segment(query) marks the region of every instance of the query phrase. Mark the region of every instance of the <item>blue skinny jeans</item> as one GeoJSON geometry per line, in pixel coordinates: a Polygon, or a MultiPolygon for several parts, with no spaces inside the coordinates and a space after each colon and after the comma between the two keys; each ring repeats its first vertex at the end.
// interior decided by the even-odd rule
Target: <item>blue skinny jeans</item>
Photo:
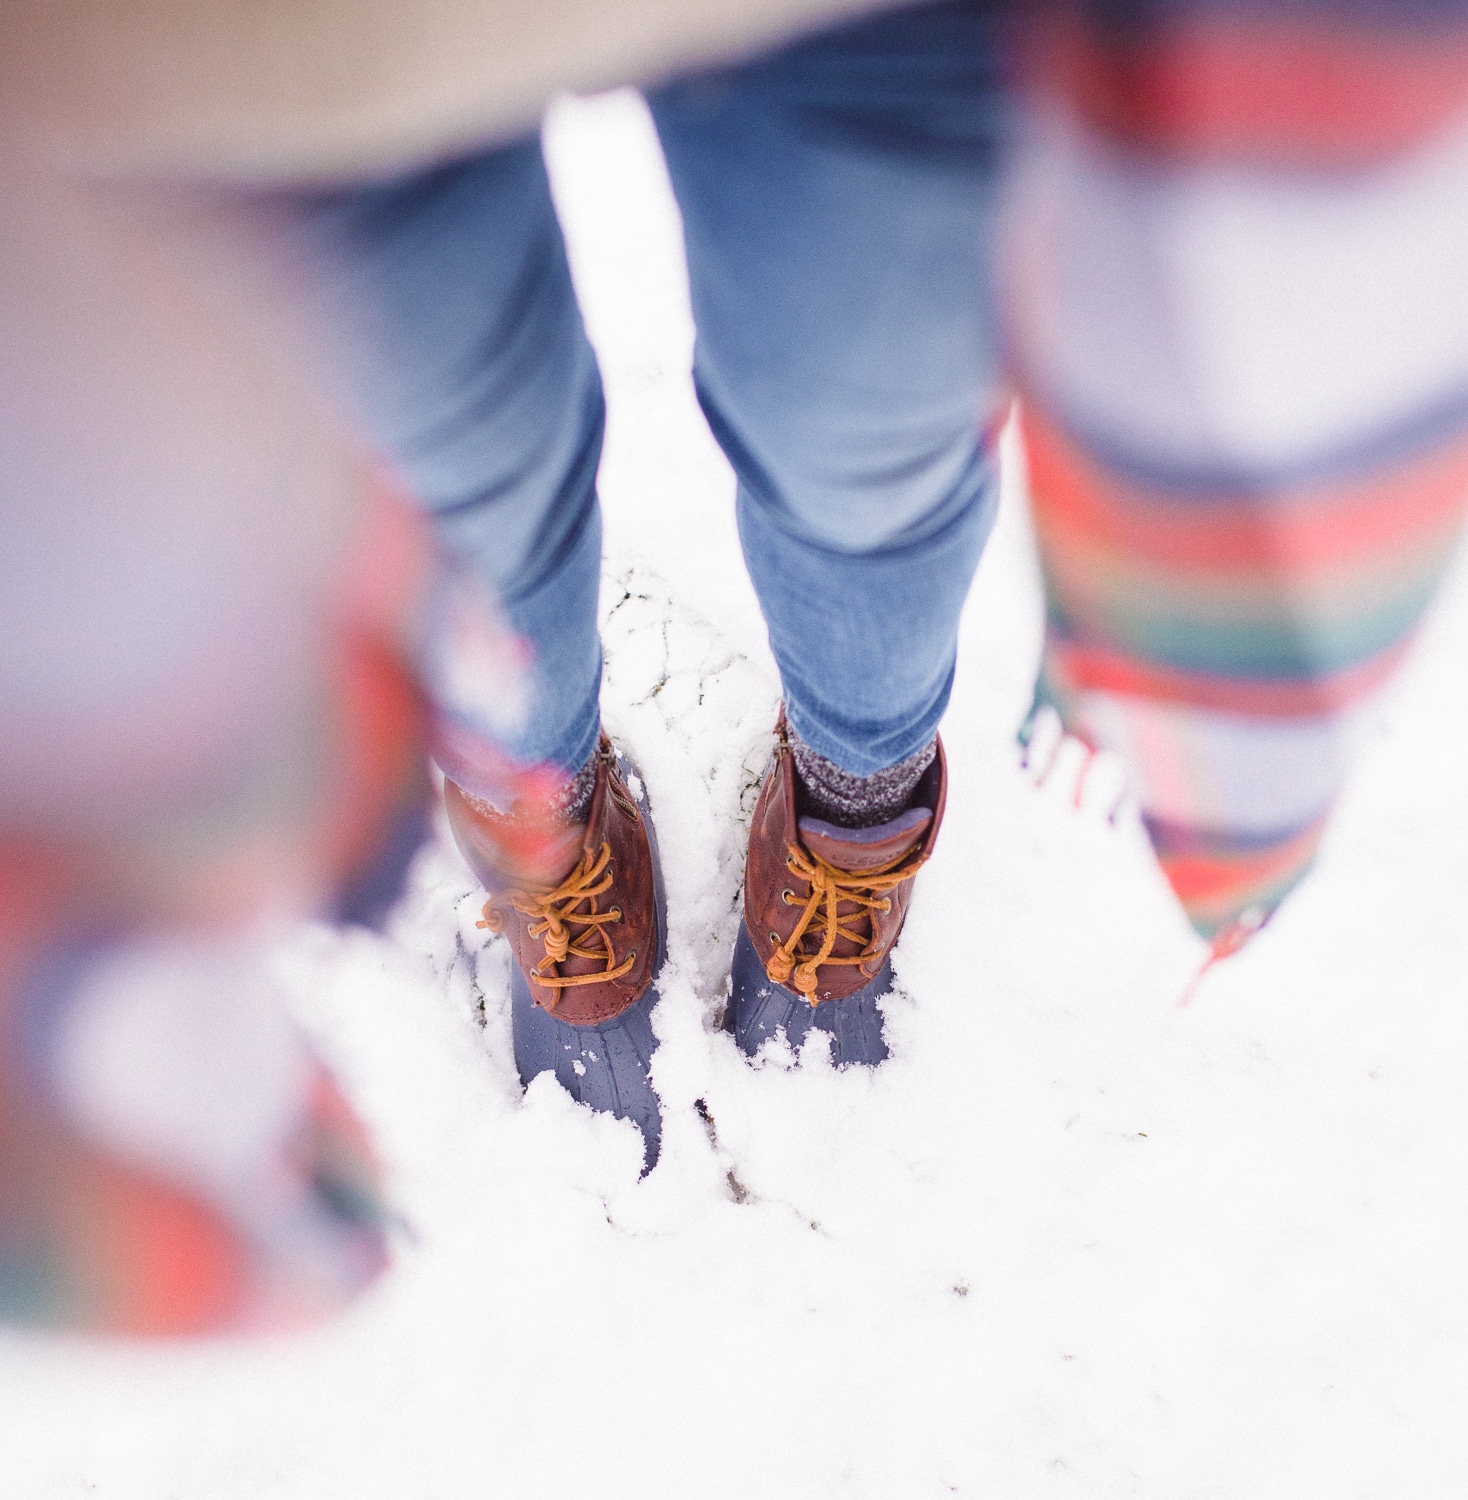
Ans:
{"type": "MultiPolygon", "coordinates": [[[[697,336],[694,376],[702,409],[737,474],[737,520],[746,562],[763,609],[791,723],[811,746],[850,773],[868,775],[922,748],[935,732],[952,688],[958,616],[997,509],[997,464],[987,434],[1001,402],[991,281],[999,170],[1009,123],[996,18],[985,5],[941,3],[851,24],[742,65],[684,79],[649,96],[683,220],[697,336]]],[[[538,140],[530,139],[388,182],[296,200],[295,209],[338,320],[353,338],[354,399],[369,428],[431,510],[443,545],[495,591],[512,626],[534,649],[530,715],[506,748],[517,760],[579,768],[597,742],[601,654],[596,622],[601,535],[596,476],[604,423],[603,391],[575,298],[538,140]]]]}

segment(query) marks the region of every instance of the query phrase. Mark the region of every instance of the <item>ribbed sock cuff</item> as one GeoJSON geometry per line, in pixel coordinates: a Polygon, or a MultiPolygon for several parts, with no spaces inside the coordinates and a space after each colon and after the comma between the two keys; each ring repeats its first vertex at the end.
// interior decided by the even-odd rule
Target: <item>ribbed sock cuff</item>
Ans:
{"type": "Polygon", "coordinates": [[[869,828],[890,821],[910,805],[915,788],[936,757],[936,737],[921,749],[896,764],[863,777],[844,770],[816,752],[790,727],[787,732],[806,804],[805,811],[843,828],[869,828]]]}

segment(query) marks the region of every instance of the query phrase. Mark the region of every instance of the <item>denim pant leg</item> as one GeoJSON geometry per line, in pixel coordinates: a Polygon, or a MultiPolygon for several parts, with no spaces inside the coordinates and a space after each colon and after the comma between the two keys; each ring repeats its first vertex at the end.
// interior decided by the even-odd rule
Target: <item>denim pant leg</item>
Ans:
{"type": "Polygon", "coordinates": [[[605,422],[600,376],[582,325],[538,140],[528,140],[384,184],[294,199],[286,206],[344,350],[341,362],[357,413],[432,514],[442,546],[497,596],[511,626],[533,649],[527,720],[501,746],[519,761],[578,769],[595,749],[602,656],[596,623],[602,530],[595,481],[605,422]]]}
{"type": "Polygon", "coordinates": [[[990,278],[999,170],[1009,106],[999,79],[998,21],[983,5],[945,3],[842,28],[742,67],[680,82],[650,100],[683,216],[698,337],[695,374],[704,411],[738,474],[738,519],[746,560],[763,607],[793,726],[818,751],[855,774],[868,774],[919,750],[934,734],[952,686],[958,616],[996,511],[998,468],[983,435],[1000,405],[990,278]]]}

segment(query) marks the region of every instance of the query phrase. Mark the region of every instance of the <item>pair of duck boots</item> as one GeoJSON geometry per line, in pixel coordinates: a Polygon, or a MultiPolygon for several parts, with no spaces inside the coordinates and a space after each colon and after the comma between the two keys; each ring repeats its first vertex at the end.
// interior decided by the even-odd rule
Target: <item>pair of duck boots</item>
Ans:
{"type": "MultiPolygon", "coordinates": [[[[645,1171],[655,1164],[660,1150],[661,1114],[649,1071],[656,1042],[650,1019],[666,947],[666,901],[655,833],[643,783],[628,759],[603,736],[589,809],[569,870],[558,881],[506,883],[502,853],[506,821],[492,809],[447,781],[445,793],[451,831],[489,895],[481,925],[512,945],[512,1026],[517,1067],[523,1082],[549,1070],[576,1100],[634,1122],[643,1135],[645,1171]]],[[[749,1056],[780,1033],[796,1048],[813,1028],[829,1033],[833,1063],[876,1065],[888,1056],[877,1000],[892,987],[891,952],[904,923],[916,871],[929,859],[942,821],[947,770],[941,743],[905,811],[875,828],[846,829],[802,812],[803,798],[783,717],[755,810],[747,855],[743,919],[736,942],[726,1026],[749,1056]]]]}

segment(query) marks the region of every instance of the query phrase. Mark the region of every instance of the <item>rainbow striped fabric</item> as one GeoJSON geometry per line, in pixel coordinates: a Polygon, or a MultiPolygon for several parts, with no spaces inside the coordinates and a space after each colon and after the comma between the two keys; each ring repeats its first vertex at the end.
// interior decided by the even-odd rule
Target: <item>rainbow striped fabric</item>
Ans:
{"type": "Polygon", "coordinates": [[[1368,711],[1397,668],[1455,545],[1468,491],[1468,4],[1176,4],[1070,6],[1036,23],[1029,48],[1028,127],[1015,172],[1007,266],[1008,337],[1022,401],[1035,523],[1048,594],[1047,643],[1036,702],[1054,704],[1071,733],[1125,757],[1158,858],[1196,929],[1225,952],[1266,919],[1308,868],[1368,711]]]}

